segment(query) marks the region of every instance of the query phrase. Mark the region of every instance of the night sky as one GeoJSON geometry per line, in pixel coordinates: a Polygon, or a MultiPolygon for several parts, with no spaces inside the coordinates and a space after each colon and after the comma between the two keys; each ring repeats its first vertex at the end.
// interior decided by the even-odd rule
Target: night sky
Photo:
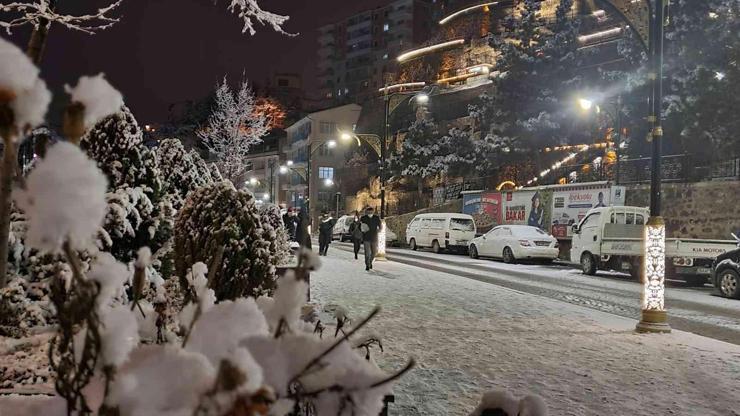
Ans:
{"type": "MultiPolygon", "coordinates": [[[[316,41],[316,29],[320,26],[387,2],[380,0],[260,0],[263,9],[292,16],[285,26],[288,32],[301,34],[292,38],[277,34],[267,27],[257,26],[258,33],[254,36],[241,33],[242,21],[227,11],[227,0],[187,0],[125,0],[117,14],[122,16],[121,21],[111,28],[94,36],[68,30],[57,25],[52,27],[42,66],[43,76],[55,91],[61,91],[62,84],[75,82],[78,76],[105,72],[112,84],[122,91],[128,104],[142,124],[166,120],[169,104],[204,97],[225,74],[235,81],[245,71],[249,79],[262,84],[272,72],[296,72],[304,74],[304,84],[310,92],[314,85],[316,41]]],[[[15,30],[13,40],[25,49],[29,30],[15,30]]],[[[97,7],[110,2],[104,0],[78,2],[97,7]]],[[[68,0],[61,0],[62,11],[67,11],[68,0]]]]}

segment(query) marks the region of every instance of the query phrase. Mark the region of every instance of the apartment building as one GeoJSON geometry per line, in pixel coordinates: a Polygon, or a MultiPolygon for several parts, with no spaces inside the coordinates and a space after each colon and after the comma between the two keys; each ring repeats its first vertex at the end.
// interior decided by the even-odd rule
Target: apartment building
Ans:
{"type": "Polygon", "coordinates": [[[326,104],[361,103],[377,94],[378,89],[384,86],[384,74],[395,71],[395,58],[399,53],[427,40],[435,23],[432,18],[436,0],[397,0],[385,6],[355,14],[344,20],[319,28],[318,68],[320,92],[326,104]]]}

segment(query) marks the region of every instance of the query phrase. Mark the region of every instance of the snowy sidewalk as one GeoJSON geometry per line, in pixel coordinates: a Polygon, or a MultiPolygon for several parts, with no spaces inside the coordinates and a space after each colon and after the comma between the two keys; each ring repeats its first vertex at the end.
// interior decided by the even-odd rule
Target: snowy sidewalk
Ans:
{"type": "Polygon", "coordinates": [[[416,358],[419,365],[397,385],[392,415],[467,415],[485,390],[506,388],[518,396],[533,391],[546,399],[552,415],[740,415],[740,347],[687,333],[675,331],[669,335],[638,335],[633,332],[636,321],[609,314],[469,279],[392,262],[376,262],[374,271],[366,274],[362,261],[352,259],[352,254],[331,247],[328,257],[322,257],[324,267],[311,275],[312,298],[323,305],[338,304],[346,307],[357,320],[377,304],[384,308],[371,325],[371,330],[383,337],[384,353],[374,352],[374,357],[387,369],[400,367],[410,355],[416,358]]]}

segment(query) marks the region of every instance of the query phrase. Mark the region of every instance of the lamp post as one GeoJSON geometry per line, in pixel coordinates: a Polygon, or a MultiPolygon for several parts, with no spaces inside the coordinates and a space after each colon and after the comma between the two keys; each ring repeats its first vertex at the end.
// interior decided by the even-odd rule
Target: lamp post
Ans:
{"type": "Polygon", "coordinates": [[[391,111],[391,99],[396,96],[413,97],[420,105],[426,105],[430,99],[429,93],[424,91],[416,92],[404,92],[400,91],[389,94],[385,88],[384,99],[384,122],[382,130],[382,138],[380,148],[380,160],[381,158],[380,173],[381,202],[380,217],[382,221],[385,217],[385,175],[386,161],[387,145],[390,126],[389,123],[389,118],[391,114],[397,107],[400,102],[391,111]]]}
{"type": "Polygon", "coordinates": [[[664,30],[665,9],[669,0],[653,0],[654,10],[652,14],[650,34],[651,38],[650,47],[651,67],[649,77],[652,82],[651,107],[651,114],[648,119],[651,124],[651,131],[650,136],[652,141],[650,217],[645,228],[643,278],[642,311],[640,320],[636,327],[637,332],[654,332],[665,333],[671,331],[667,318],[664,301],[665,291],[665,223],[661,215],[661,162],[663,130],[662,126],[663,64],[664,30]]]}
{"type": "MultiPolygon", "coordinates": [[[[615,111],[613,115],[609,111],[604,112],[611,118],[617,133],[615,141],[616,166],[615,179],[615,183],[619,185],[620,179],[620,153],[622,145],[622,134],[621,115],[623,110],[622,105],[623,103],[621,94],[618,94],[614,103],[615,111]]],[[[596,114],[601,113],[601,109],[598,104],[598,101],[588,98],[580,97],[577,101],[580,108],[584,111],[591,111],[595,106],[596,114]]]]}

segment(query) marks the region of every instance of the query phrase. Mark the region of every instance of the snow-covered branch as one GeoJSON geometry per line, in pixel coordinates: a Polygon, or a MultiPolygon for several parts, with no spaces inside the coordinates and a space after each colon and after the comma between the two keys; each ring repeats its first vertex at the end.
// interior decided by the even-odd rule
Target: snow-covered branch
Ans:
{"type": "Polygon", "coordinates": [[[0,19],[0,26],[10,33],[13,28],[23,26],[28,24],[37,27],[47,22],[52,22],[60,24],[70,29],[89,34],[93,34],[109,28],[120,20],[116,17],[112,17],[111,13],[120,6],[123,0],[117,0],[105,7],[100,8],[91,13],[83,15],[72,15],[59,13],[51,7],[49,0],[36,0],[30,3],[24,2],[13,2],[6,4],[0,4],[0,13],[10,15],[8,19],[0,19]]]}
{"type": "Polygon", "coordinates": [[[276,32],[291,36],[295,36],[285,31],[282,26],[289,18],[290,16],[280,15],[263,10],[259,5],[256,0],[230,0],[228,10],[238,16],[244,23],[242,33],[248,32],[253,36],[256,32],[254,25],[258,23],[271,26],[276,32]]]}

